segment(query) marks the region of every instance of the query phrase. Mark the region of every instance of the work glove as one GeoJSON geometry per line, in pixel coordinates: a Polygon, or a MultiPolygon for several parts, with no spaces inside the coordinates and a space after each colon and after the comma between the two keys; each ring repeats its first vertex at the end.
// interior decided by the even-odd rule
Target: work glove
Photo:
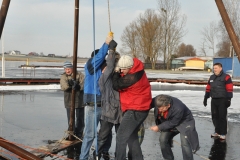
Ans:
{"type": "Polygon", "coordinates": [[[109,44],[109,50],[114,50],[114,52],[117,46],[117,43],[113,40],[111,40],[111,42],[109,44]]]}
{"type": "Polygon", "coordinates": [[[78,83],[78,82],[73,79],[72,79],[68,81],[69,85],[70,86],[71,86],[73,90],[81,89],[80,88],[80,87],[78,83]]]}
{"type": "Polygon", "coordinates": [[[208,98],[204,97],[203,104],[206,108],[207,105],[207,99],[208,98]]]}
{"type": "Polygon", "coordinates": [[[109,45],[109,44],[112,40],[114,38],[110,35],[108,35],[106,39],[105,43],[109,45]]]}
{"type": "Polygon", "coordinates": [[[230,107],[231,103],[231,99],[226,99],[226,104],[227,108],[230,107]]]}
{"type": "Polygon", "coordinates": [[[68,80],[68,82],[69,86],[73,86],[74,84],[74,79],[72,79],[68,80]]]}

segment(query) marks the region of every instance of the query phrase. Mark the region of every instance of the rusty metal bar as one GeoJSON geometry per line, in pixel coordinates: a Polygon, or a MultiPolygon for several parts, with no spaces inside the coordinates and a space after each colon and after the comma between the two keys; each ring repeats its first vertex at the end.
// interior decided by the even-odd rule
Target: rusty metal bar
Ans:
{"type": "MultiPolygon", "coordinates": [[[[79,0],[75,0],[75,7],[74,24],[74,37],[73,54],[73,79],[76,80],[77,66],[77,59],[78,43],[78,35],[79,19],[79,0]]],[[[70,114],[69,127],[68,131],[72,131],[74,130],[75,120],[75,91],[76,90],[72,89],[71,106],[70,114]]],[[[69,140],[73,140],[73,136],[71,135],[69,135],[69,140]]]]}
{"type": "Polygon", "coordinates": [[[3,0],[0,12],[0,40],[1,38],[2,32],[4,27],[5,21],[7,14],[10,3],[11,0],[3,0]]]}
{"type": "Polygon", "coordinates": [[[238,56],[238,60],[240,61],[240,44],[233,27],[229,17],[227,13],[226,9],[222,0],[215,0],[216,3],[218,8],[223,21],[229,36],[232,43],[235,51],[238,56]]]}
{"type": "Polygon", "coordinates": [[[40,160],[42,159],[29,152],[13,144],[8,142],[4,139],[0,137],[0,146],[4,148],[9,151],[10,151],[15,154],[21,157],[22,158],[29,160],[40,160]]]}

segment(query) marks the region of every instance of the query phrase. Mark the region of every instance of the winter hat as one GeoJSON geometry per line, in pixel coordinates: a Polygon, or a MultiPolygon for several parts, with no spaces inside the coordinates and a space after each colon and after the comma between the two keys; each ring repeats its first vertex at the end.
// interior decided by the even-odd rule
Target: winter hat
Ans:
{"type": "Polygon", "coordinates": [[[123,55],[123,57],[122,55],[118,62],[118,66],[120,69],[124,69],[131,68],[132,67],[134,62],[133,63],[133,58],[127,55],[123,55]]]}
{"type": "Polygon", "coordinates": [[[67,61],[65,61],[63,66],[65,70],[65,68],[73,68],[73,66],[71,62],[67,61]]]}
{"type": "MultiPolygon", "coordinates": [[[[99,51],[99,49],[97,49],[95,50],[95,54],[96,56],[99,51]]],[[[91,57],[94,57],[94,50],[91,54],[91,57]]]]}

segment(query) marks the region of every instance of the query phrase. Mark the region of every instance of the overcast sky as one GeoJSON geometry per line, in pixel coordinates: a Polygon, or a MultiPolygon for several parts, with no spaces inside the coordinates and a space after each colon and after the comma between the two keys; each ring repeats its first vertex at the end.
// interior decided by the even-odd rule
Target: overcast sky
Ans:
{"type": "MultiPolygon", "coordinates": [[[[73,51],[74,16],[74,0],[16,0],[11,1],[4,27],[4,47],[4,51],[14,50],[18,50],[25,54],[32,52],[42,52],[46,55],[52,53],[59,55],[72,55],[73,51]]],[[[187,21],[186,28],[188,31],[187,35],[182,39],[185,44],[191,44],[196,48],[198,53],[202,38],[200,32],[204,26],[208,26],[211,21],[218,21],[220,18],[217,7],[214,0],[178,0],[181,4],[182,12],[187,15],[187,21]]],[[[120,37],[125,27],[141,13],[150,8],[153,9],[157,9],[157,0],[110,0],[111,14],[111,24],[119,49],[121,45],[120,37]]],[[[78,56],[83,57],[89,57],[93,49],[92,4],[92,0],[80,0],[79,37],[78,56]]],[[[96,16],[96,48],[101,47],[109,31],[108,16],[107,0],[96,0],[95,8],[96,16]]],[[[211,49],[208,54],[211,55],[211,49]]]]}

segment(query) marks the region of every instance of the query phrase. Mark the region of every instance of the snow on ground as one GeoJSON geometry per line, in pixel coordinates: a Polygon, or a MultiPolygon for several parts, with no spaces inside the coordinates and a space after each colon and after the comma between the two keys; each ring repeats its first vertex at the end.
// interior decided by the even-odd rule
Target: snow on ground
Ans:
{"type": "Polygon", "coordinates": [[[21,85],[15,86],[11,85],[7,86],[0,86],[0,91],[24,91],[39,90],[56,90],[60,89],[60,85],[58,84],[51,84],[49,85],[21,85]]]}

